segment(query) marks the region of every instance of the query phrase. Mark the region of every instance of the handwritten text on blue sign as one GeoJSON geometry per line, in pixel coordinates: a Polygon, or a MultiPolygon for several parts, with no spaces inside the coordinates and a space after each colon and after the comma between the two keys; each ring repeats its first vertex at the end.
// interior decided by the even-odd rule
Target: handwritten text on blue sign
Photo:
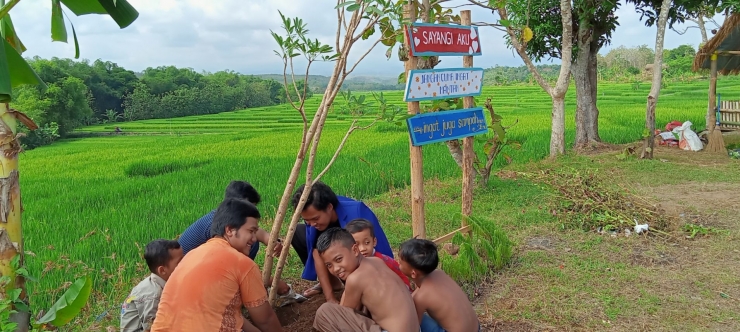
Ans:
{"type": "Polygon", "coordinates": [[[417,146],[456,139],[482,134],[488,133],[488,129],[482,108],[467,109],[419,114],[407,119],[407,123],[413,146],[417,146]]]}

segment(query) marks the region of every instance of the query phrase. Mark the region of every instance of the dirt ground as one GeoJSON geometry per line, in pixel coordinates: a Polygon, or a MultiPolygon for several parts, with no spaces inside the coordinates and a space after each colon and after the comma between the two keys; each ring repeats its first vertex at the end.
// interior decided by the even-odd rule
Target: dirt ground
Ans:
{"type": "Polygon", "coordinates": [[[687,166],[700,170],[728,170],[726,181],[676,174],[652,182],[631,174],[621,180],[638,195],[648,198],[676,219],[669,236],[612,236],[589,233],[564,232],[543,226],[528,231],[515,254],[514,266],[499,274],[490,287],[488,298],[477,303],[477,310],[490,331],[740,331],[740,248],[737,244],[740,237],[740,193],[737,175],[738,163],[725,157],[683,152],[676,149],[660,148],[655,155],[661,162],[687,166]],[[698,233],[693,239],[682,228],[687,224],[718,232],[698,233]]]}

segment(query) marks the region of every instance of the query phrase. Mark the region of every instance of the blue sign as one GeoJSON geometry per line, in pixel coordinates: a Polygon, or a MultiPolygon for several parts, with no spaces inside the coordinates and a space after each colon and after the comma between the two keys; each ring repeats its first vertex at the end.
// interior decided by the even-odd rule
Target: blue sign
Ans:
{"type": "Polygon", "coordinates": [[[407,123],[413,147],[418,146],[488,133],[488,129],[482,108],[478,107],[476,108],[418,114],[407,119],[407,123]]]}

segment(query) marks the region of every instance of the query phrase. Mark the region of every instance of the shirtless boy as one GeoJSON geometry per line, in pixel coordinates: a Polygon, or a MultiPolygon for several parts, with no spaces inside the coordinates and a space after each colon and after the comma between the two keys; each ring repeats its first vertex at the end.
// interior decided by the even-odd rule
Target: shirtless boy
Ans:
{"type": "Polygon", "coordinates": [[[480,331],[480,326],[478,318],[467,296],[455,281],[443,271],[436,269],[439,262],[437,248],[433,241],[418,239],[412,239],[401,244],[399,255],[399,264],[401,269],[415,284],[417,288],[412,295],[421,327],[421,332],[465,332],[480,331]]]}
{"type": "Polygon", "coordinates": [[[365,332],[402,332],[419,331],[420,327],[413,301],[405,284],[385,264],[381,259],[374,257],[365,257],[361,255],[355,240],[348,231],[338,228],[332,228],[326,230],[318,239],[316,248],[330,273],[345,282],[345,289],[339,305],[327,302],[320,307],[316,313],[313,327],[322,332],[360,331],[365,332]],[[362,311],[367,311],[372,319],[361,314],[362,311]]]}

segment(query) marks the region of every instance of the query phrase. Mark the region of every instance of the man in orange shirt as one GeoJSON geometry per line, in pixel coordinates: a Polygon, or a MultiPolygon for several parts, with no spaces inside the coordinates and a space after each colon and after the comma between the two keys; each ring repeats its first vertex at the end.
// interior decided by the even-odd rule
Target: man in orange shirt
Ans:
{"type": "Polygon", "coordinates": [[[268,300],[258,266],[244,254],[255,241],[260,213],[254,205],[246,201],[229,198],[223,201],[216,210],[211,230],[211,239],[186,255],[170,277],[162,293],[158,311],[151,332],[178,331],[222,331],[226,332],[257,331],[283,331],[279,321],[268,300]],[[254,325],[246,320],[241,314],[242,305],[247,308],[254,325]]]}

